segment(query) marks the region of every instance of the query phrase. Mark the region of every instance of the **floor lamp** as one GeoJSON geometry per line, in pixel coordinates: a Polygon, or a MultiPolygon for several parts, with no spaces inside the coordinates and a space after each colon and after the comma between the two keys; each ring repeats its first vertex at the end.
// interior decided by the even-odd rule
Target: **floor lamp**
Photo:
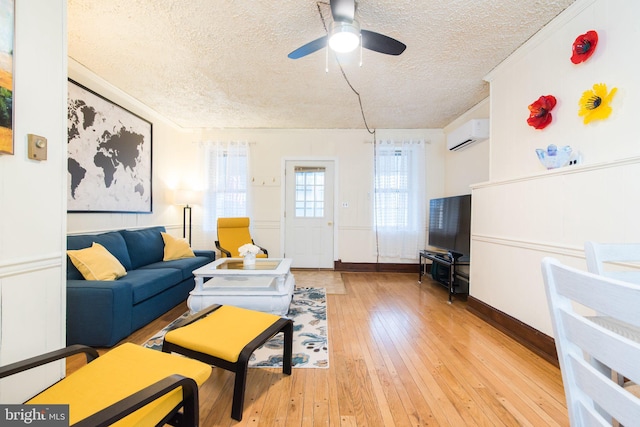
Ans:
{"type": "Polygon", "coordinates": [[[183,205],[183,238],[187,238],[187,229],[188,231],[188,242],[191,246],[192,238],[192,205],[199,203],[201,198],[201,193],[197,191],[185,189],[176,189],[175,203],[179,205],[183,205]],[[188,218],[188,230],[187,227],[187,216],[188,218]]]}

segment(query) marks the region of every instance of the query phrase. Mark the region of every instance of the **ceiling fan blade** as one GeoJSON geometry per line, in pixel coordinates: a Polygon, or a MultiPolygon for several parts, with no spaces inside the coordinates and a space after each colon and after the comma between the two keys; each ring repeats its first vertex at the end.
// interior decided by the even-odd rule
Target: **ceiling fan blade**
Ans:
{"type": "Polygon", "coordinates": [[[400,55],[406,48],[405,44],[385,35],[366,30],[361,30],[362,40],[362,46],[367,49],[381,53],[391,55],[400,55]]]}
{"type": "Polygon", "coordinates": [[[330,0],[330,5],[333,18],[334,21],[339,21],[352,22],[355,17],[355,0],[330,0]]]}
{"type": "Polygon", "coordinates": [[[320,49],[326,47],[327,43],[327,36],[325,35],[302,46],[288,54],[289,59],[298,59],[305,56],[315,52],[320,49]]]}

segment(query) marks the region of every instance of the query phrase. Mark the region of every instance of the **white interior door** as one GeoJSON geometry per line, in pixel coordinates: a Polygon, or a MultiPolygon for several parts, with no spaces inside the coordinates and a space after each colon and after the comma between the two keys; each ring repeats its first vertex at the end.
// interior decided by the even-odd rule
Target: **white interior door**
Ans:
{"type": "Polygon", "coordinates": [[[285,245],[284,250],[286,258],[292,258],[292,267],[303,268],[333,268],[334,256],[333,252],[334,244],[334,162],[330,160],[315,161],[311,160],[290,160],[285,163],[285,245]]]}

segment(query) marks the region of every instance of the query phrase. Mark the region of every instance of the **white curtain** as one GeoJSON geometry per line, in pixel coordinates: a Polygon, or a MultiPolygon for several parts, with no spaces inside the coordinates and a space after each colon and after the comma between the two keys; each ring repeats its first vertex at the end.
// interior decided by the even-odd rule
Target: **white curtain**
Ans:
{"type": "Polygon", "coordinates": [[[204,199],[204,230],[209,231],[217,231],[217,218],[222,217],[248,216],[248,180],[249,158],[249,142],[206,142],[205,147],[205,167],[207,182],[204,199]]]}
{"type": "Polygon", "coordinates": [[[379,256],[409,259],[417,259],[418,251],[424,249],[426,234],[426,210],[424,141],[409,140],[405,141],[391,141],[377,141],[375,146],[374,213],[374,223],[377,235],[377,252],[379,256]]]}

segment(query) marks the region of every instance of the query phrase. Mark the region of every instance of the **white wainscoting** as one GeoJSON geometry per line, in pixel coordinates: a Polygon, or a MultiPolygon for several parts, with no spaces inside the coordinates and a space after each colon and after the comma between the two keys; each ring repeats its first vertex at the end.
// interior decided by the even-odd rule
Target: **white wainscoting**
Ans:
{"type": "Polygon", "coordinates": [[[546,256],[553,256],[570,265],[586,269],[583,248],[585,240],[623,243],[640,241],[640,192],[637,187],[640,176],[640,156],[602,163],[567,167],[532,175],[501,181],[483,183],[473,186],[472,235],[470,282],[470,295],[552,337],[552,330],[545,297],[540,266],[541,259],[546,256]]]}
{"type": "MultiPolygon", "coordinates": [[[[65,342],[65,312],[66,308],[65,289],[60,287],[62,272],[62,255],[58,253],[37,258],[9,260],[0,265],[0,335],[2,344],[0,348],[0,364],[4,365],[63,347],[65,342]]],[[[0,383],[0,400],[4,403],[22,403],[36,393],[63,377],[65,373],[65,363],[61,361],[3,379],[0,383]]]]}

